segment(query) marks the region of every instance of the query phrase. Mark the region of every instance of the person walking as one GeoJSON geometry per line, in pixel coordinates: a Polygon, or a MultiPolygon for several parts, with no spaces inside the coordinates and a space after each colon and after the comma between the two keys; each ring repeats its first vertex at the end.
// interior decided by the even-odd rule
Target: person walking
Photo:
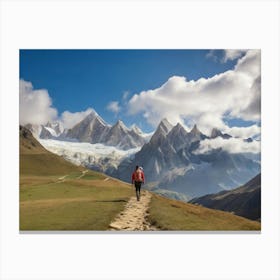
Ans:
{"type": "Polygon", "coordinates": [[[135,186],[137,202],[138,201],[140,200],[140,197],[141,185],[145,183],[145,178],[143,170],[143,167],[142,170],[141,170],[138,165],[137,165],[134,172],[132,174],[132,185],[134,184],[135,186]]]}

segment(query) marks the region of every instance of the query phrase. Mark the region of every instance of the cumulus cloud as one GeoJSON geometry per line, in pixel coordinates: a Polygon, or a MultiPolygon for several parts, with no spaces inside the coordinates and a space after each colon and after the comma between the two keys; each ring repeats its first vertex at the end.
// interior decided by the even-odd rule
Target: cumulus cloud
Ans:
{"type": "Polygon", "coordinates": [[[28,82],[24,80],[19,80],[19,121],[21,125],[25,125],[29,123],[38,125],[45,124],[49,121],[54,121],[57,117],[57,110],[52,107],[52,100],[49,95],[47,90],[41,89],[35,90],[31,82],[28,82]]]}
{"type": "Polygon", "coordinates": [[[24,80],[19,80],[19,112],[20,124],[24,125],[29,124],[40,125],[44,125],[50,122],[60,122],[64,128],[71,128],[85,118],[89,113],[94,112],[93,108],[88,108],[87,110],[79,112],[74,112],[64,111],[59,118],[58,113],[56,108],[52,107],[52,100],[47,90],[43,89],[34,90],[32,83],[24,80]]]}
{"type": "Polygon", "coordinates": [[[215,50],[211,50],[206,54],[206,58],[211,59],[216,62],[225,63],[239,58],[243,56],[247,51],[248,50],[242,49],[231,49],[217,50],[213,49],[215,50]]]}
{"type": "Polygon", "coordinates": [[[245,52],[246,54],[246,50],[238,49],[227,49],[225,50],[224,51],[224,55],[222,59],[222,63],[223,61],[224,63],[228,61],[229,60],[234,60],[241,57],[245,52]]]}
{"type": "Polygon", "coordinates": [[[251,153],[256,154],[260,153],[260,142],[256,141],[250,142],[246,142],[242,139],[236,138],[224,139],[220,137],[218,137],[214,139],[206,139],[200,142],[200,144],[198,148],[195,152],[197,154],[203,154],[209,152],[214,149],[222,148],[223,150],[233,154],[238,153],[251,153]]]}
{"type": "Polygon", "coordinates": [[[210,133],[211,129],[215,127],[224,131],[229,128],[223,121],[224,117],[235,118],[240,118],[245,120],[256,121],[260,119],[260,54],[260,50],[248,50],[243,56],[238,59],[236,65],[233,70],[229,70],[209,78],[201,78],[195,81],[189,80],[185,77],[174,76],[169,78],[161,87],[141,92],[132,96],[128,103],[128,113],[132,115],[141,114],[146,118],[147,122],[154,126],[158,125],[161,119],[166,118],[173,124],[179,122],[183,124],[196,123],[203,132],[210,133]]]}
{"type": "Polygon", "coordinates": [[[64,111],[61,115],[60,120],[61,121],[64,128],[68,129],[73,127],[81,121],[88,115],[92,112],[96,112],[91,108],[88,108],[87,110],[79,112],[75,112],[73,113],[68,111],[64,111]]]}
{"type": "Polygon", "coordinates": [[[116,114],[118,114],[120,112],[121,108],[118,101],[113,101],[109,103],[106,108],[108,108],[106,109],[116,114]]]}

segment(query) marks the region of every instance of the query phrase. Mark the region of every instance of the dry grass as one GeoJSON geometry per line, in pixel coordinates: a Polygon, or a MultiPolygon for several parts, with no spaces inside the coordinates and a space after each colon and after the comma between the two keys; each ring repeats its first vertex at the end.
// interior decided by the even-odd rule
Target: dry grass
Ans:
{"type": "Polygon", "coordinates": [[[149,212],[150,212],[149,219],[150,223],[163,230],[210,230],[208,231],[217,230],[261,230],[261,223],[257,222],[222,211],[209,209],[204,207],[181,202],[161,197],[157,195],[153,195],[149,212]]]}

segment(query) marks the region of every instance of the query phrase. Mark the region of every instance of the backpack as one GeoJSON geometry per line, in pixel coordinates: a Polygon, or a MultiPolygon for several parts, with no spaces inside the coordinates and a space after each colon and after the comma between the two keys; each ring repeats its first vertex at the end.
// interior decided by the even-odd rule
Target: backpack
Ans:
{"type": "Polygon", "coordinates": [[[138,170],[135,171],[135,181],[138,182],[142,182],[143,180],[142,175],[142,171],[138,169],[138,170]]]}

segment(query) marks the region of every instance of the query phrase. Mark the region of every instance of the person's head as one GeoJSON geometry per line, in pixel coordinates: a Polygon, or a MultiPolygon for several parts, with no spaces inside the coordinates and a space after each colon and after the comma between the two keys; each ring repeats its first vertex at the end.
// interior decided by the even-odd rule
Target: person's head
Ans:
{"type": "Polygon", "coordinates": [[[139,168],[138,164],[137,166],[136,164],[135,170],[138,170],[139,168]]]}

